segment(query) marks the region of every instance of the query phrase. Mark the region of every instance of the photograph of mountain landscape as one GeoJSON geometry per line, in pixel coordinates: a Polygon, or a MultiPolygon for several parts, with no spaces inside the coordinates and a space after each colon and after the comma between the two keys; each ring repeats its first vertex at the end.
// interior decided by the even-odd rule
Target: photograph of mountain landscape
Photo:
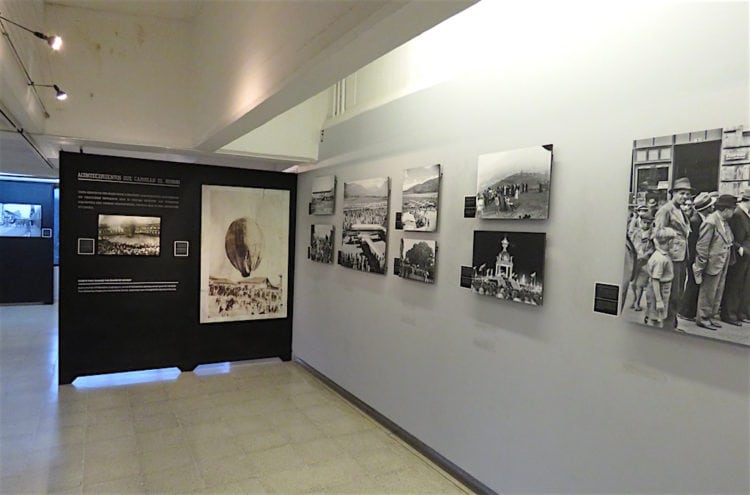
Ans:
{"type": "Polygon", "coordinates": [[[344,220],[342,232],[342,243],[338,261],[340,265],[357,270],[374,273],[385,274],[387,269],[386,262],[386,254],[388,227],[388,211],[390,192],[390,179],[386,177],[346,182],[344,186],[344,220]]]}
{"type": "Polygon", "coordinates": [[[548,219],[549,207],[550,180],[553,144],[481,155],[478,159],[477,188],[477,214],[480,219],[548,219]]]}
{"type": "Polygon", "coordinates": [[[440,180],[440,164],[430,166],[408,169],[404,171],[404,177],[402,193],[403,198],[402,215],[402,223],[404,231],[422,231],[433,232],[437,230],[438,208],[438,199],[440,180]]]}

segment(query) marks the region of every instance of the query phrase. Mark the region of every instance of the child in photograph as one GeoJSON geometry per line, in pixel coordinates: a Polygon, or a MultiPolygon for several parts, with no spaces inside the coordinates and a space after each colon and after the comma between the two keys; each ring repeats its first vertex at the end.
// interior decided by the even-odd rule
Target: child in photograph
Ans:
{"type": "Polygon", "coordinates": [[[664,321],[667,317],[671,291],[671,286],[674,276],[674,270],[669,251],[677,234],[671,227],[658,229],[653,235],[655,250],[647,262],[647,268],[649,279],[647,290],[647,312],[644,323],[654,326],[663,327],[664,321]]]}
{"type": "Polygon", "coordinates": [[[638,228],[632,234],[632,240],[636,254],[636,264],[633,279],[630,284],[633,295],[633,302],[630,308],[638,312],[642,310],[641,302],[644,291],[649,284],[650,279],[647,264],[649,259],[654,251],[652,226],[654,218],[650,213],[646,212],[643,216],[640,217],[638,228]]]}

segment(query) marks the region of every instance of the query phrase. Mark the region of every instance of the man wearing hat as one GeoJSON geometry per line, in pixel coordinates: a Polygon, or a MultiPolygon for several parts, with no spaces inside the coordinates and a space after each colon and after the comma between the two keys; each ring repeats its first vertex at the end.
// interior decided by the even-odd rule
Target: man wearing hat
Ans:
{"type": "Polygon", "coordinates": [[[712,213],[716,198],[712,197],[707,192],[700,192],[693,200],[693,206],[694,212],[690,219],[690,231],[688,239],[687,281],[679,314],[686,319],[693,321],[697,313],[697,309],[699,286],[696,284],[692,265],[695,261],[696,253],[696,246],[701,225],[705,221],[706,217],[712,213]]]}
{"type": "Polygon", "coordinates": [[[727,270],[729,265],[734,238],[727,222],[734,212],[738,198],[732,195],[724,194],[717,199],[714,212],[707,217],[701,226],[696,248],[696,258],[693,267],[696,282],[699,286],[698,309],[696,320],[697,326],[711,330],[715,330],[722,326],[711,319],[714,315],[718,313],[724,288],[727,270]]]}
{"type": "Polygon", "coordinates": [[[731,324],[738,324],[744,322],[749,322],[750,310],[750,187],[743,192],[729,221],[729,225],[734,237],[734,246],[736,257],[736,261],[728,270],[721,312],[721,319],[731,324]]]}
{"type": "Polygon", "coordinates": [[[673,263],[674,277],[672,281],[671,295],[668,310],[667,319],[675,328],[677,325],[676,316],[682,301],[686,277],[687,253],[688,249],[687,241],[690,231],[690,224],[681,207],[690,196],[692,189],[691,183],[687,177],[682,177],[675,180],[669,192],[671,196],[670,200],[659,208],[655,216],[654,227],[655,231],[666,228],[671,228],[675,231],[676,236],[670,245],[669,256],[673,263]]]}

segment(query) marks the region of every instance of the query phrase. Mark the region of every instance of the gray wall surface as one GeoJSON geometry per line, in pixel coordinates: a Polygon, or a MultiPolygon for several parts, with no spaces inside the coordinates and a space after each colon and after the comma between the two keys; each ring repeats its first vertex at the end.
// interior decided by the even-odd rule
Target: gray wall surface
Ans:
{"type": "Polygon", "coordinates": [[[488,62],[487,69],[412,95],[328,129],[321,150],[323,168],[299,176],[294,314],[294,353],[484,483],[501,493],[750,492],[750,348],[640,326],[592,311],[595,281],[620,284],[625,253],[624,238],[633,139],[750,123],[748,44],[748,3],[732,3],[682,3],[636,13],[626,20],[602,16],[595,40],[582,35],[545,58],[543,48],[523,60],[488,62]],[[554,144],[550,217],[545,221],[487,221],[463,218],[463,198],[476,192],[476,162],[479,154],[549,143],[554,144]],[[387,276],[369,274],[305,259],[311,223],[333,223],[336,228],[336,250],[340,249],[344,181],[385,176],[392,178],[387,276]],[[471,264],[473,230],[505,230],[547,232],[544,306],[533,307],[477,295],[459,287],[459,266],[471,264]],[[394,230],[394,212],[400,211],[403,169],[437,163],[443,166],[438,233],[411,233],[410,237],[438,240],[436,285],[426,285],[393,276],[393,264],[403,232],[394,230]],[[328,217],[307,215],[312,178],[331,174],[338,176],[336,214],[328,217]]]}

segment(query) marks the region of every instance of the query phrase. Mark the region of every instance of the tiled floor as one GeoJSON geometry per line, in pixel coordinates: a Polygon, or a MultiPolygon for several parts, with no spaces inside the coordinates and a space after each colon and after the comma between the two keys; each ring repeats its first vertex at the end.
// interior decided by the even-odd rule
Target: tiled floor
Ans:
{"type": "Polygon", "coordinates": [[[105,378],[57,387],[57,306],[0,306],[0,494],[47,493],[467,493],[459,485],[388,432],[353,407],[296,364],[273,362],[207,366],[188,374],[171,370],[105,378]]]}

